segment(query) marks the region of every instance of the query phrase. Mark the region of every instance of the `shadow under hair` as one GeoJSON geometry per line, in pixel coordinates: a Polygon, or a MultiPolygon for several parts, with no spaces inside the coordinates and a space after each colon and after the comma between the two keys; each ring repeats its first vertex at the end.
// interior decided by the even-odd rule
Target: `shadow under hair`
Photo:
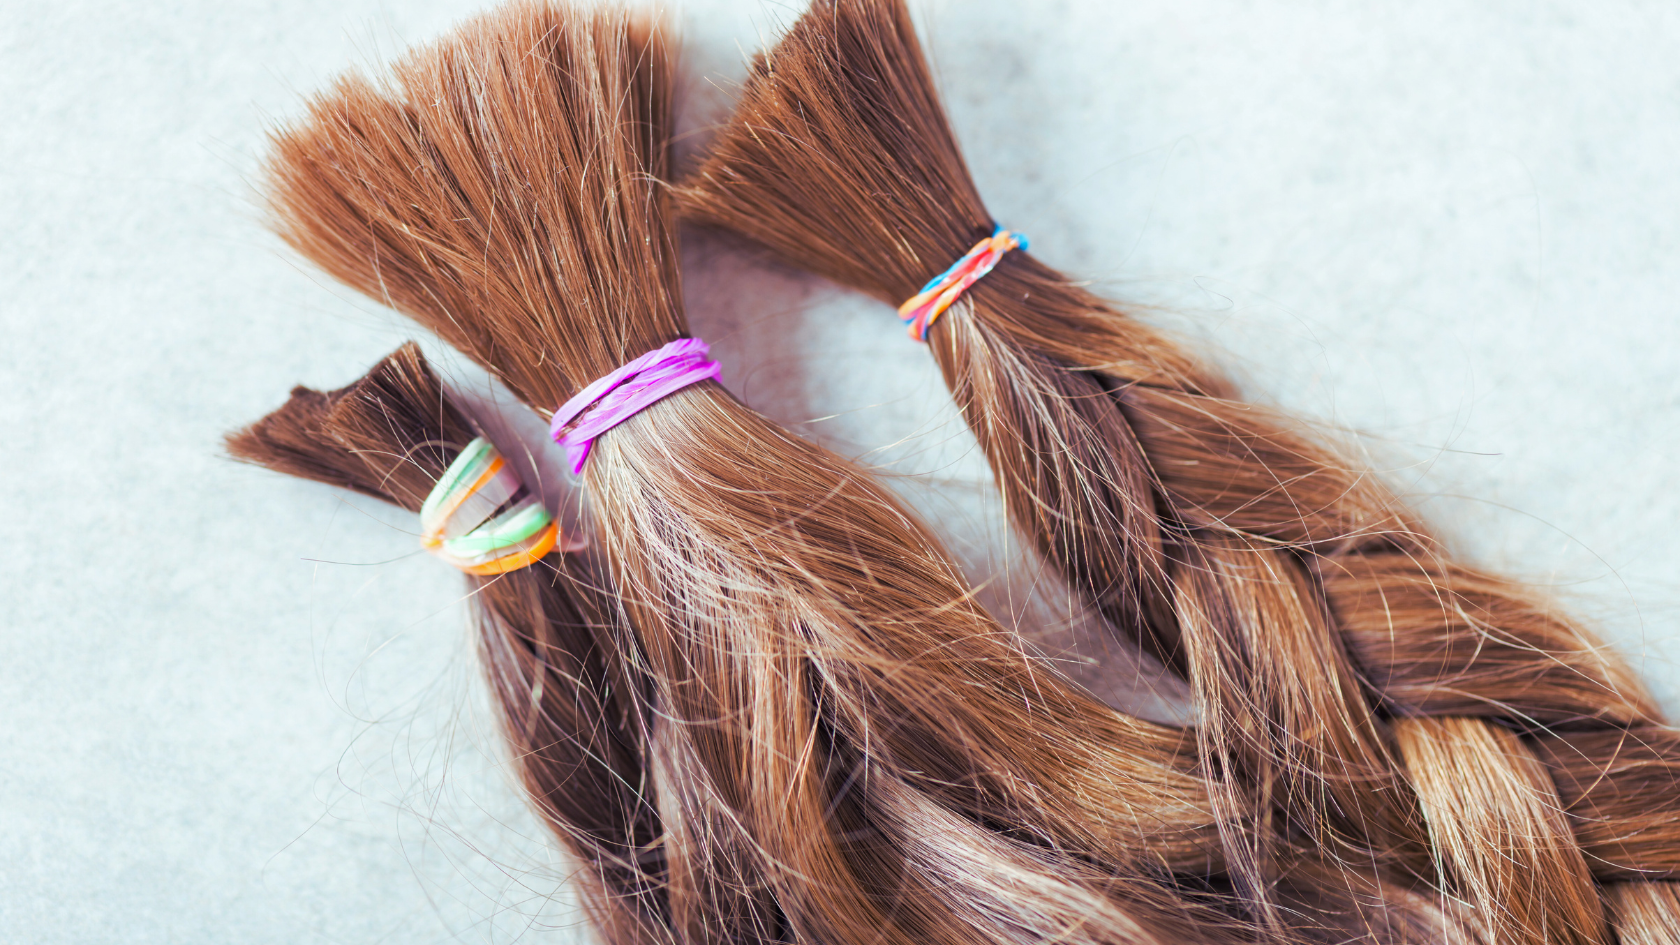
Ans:
{"type": "MultiPolygon", "coordinates": [[[[1011,252],[931,329],[929,344],[955,400],[989,460],[1016,528],[1125,636],[1150,648],[1190,681],[1200,720],[1197,748],[1223,838],[1224,864],[1262,935],[1292,940],[1316,923],[1382,938],[1410,925],[1368,926],[1349,900],[1342,917],[1313,897],[1381,886],[1443,908],[1462,935],[1503,943],[1611,942],[1602,897],[1625,942],[1666,941],[1648,930],[1680,923],[1672,885],[1621,882],[1673,876],[1680,865],[1680,800],[1674,736],[1636,676],[1595,637],[1528,588],[1458,563],[1366,466],[1279,413],[1234,399],[1232,386],[1177,344],[1024,252],[1011,252]],[[1598,808],[1570,794],[1592,783],[1616,809],[1598,808]],[[1620,800],[1635,797],[1651,805],[1647,816],[1620,800]]],[[[820,0],[753,66],[737,108],[676,192],[685,218],[747,235],[781,259],[896,306],[995,227],[967,171],[902,0],[820,0]]]]}
{"type": "MultiPolygon", "coordinates": [[[[659,819],[643,756],[649,715],[644,680],[637,678],[623,647],[631,644],[611,621],[612,609],[600,590],[601,579],[587,556],[554,552],[528,568],[492,577],[464,576],[473,606],[481,662],[499,711],[500,728],[527,799],[581,868],[577,876],[585,908],[612,941],[648,940],[666,926],[659,819]]],[[[412,342],[380,361],[367,375],[343,389],[325,392],[298,386],[284,406],[227,439],[228,451],[236,459],[359,493],[417,512],[440,476],[477,434],[412,342]]]]}

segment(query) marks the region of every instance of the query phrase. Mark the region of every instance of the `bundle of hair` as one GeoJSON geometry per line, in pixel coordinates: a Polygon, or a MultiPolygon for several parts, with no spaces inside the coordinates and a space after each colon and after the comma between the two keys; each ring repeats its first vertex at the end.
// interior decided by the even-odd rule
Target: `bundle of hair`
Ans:
{"type": "MultiPolygon", "coordinates": [[[[644,680],[624,673],[638,662],[622,648],[636,645],[611,618],[613,604],[599,591],[600,576],[589,556],[556,551],[543,557],[539,566],[467,578],[477,620],[479,651],[519,779],[537,811],[585,871],[580,874],[582,896],[603,927],[626,930],[618,940],[632,940],[660,926],[663,900],[658,888],[659,818],[644,792],[643,746],[648,722],[644,680]]],[[[229,452],[238,459],[354,491],[419,513],[435,485],[479,436],[411,343],[382,360],[365,377],[343,389],[324,393],[299,386],[282,408],[228,438],[229,452]]]]}
{"type": "MultiPolygon", "coordinates": [[[[1223,826],[1248,807],[1261,811],[1268,829],[1227,836],[1227,863],[1264,928],[1287,924],[1270,894],[1282,868],[1268,842],[1323,851],[1338,862],[1415,876],[1464,906],[1468,926],[1488,942],[1608,942],[1596,878],[1613,881],[1670,875],[1680,846],[1680,787],[1672,778],[1676,741],[1636,678],[1594,638],[1521,587],[1458,564],[1367,470],[1271,412],[1232,399],[1230,385],[1169,341],[1021,251],[1006,253],[926,336],[954,398],[986,453],[1017,528],[1120,629],[1148,645],[1190,679],[1200,715],[1200,749],[1223,826]],[[1571,794],[1582,784],[1626,775],[1621,791],[1662,811],[1582,809],[1571,794]],[[1606,816],[1621,815],[1644,849],[1597,846],[1606,816]]],[[[919,284],[998,229],[978,195],[947,122],[902,0],[821,0],[756,64],[736,111],[681,194],[687,216],[748,235],[788,261],[895,304],[920,305],[919,284]]],[[[1671,886],[1606,887],[1627,938],[1652,921],[1680,922],[1680,902],[1671,886]]]]}
{"type": "Polygon", "coordinates": [[[974,253],[915,299],[913,316],[992,463],[1019,528],[1110,620],[1189,677],[1201,717],[1194,730],[1165,727],[1109,709],[1048,667],[986,613],[934,537],[860,468],[771,424],[723,391],[683,317],[669,186],[671,55],[657,20],[620,10],[516,4],[400,61],[385,82],[347,75],[276,136],[267,179],[279,233],[325,271],[438,333],[545,415],[574,456],[591,513],[592,555],[551,551],[526,490],[504,478],[412,347],[342,392],[307,392],[230,441],[236,456],[391,501],[427,515],[479,498],[467,524],[426,530],[473,570],[483,657],[525,789],[561,841],[585,866],[587,902],[609,942],[1610,942],[1598,894],[1608,894],[1623,941],[1660,941],[1680,907],[1666,883],[1613,883],[1680,870],[1680,746],[1631,676],[1590,637],[1514,586],[1455,564],[1368,474],[1267,413],[1229,399],[1225,384],[1170,343],[1041,266],[987,218],[950,133],[906,13],[897,0],[821,0],[756,68],[736,114],[680,196],[685,213],[760,239],[789,261],[897,303],[977,241],[974,253]]]}

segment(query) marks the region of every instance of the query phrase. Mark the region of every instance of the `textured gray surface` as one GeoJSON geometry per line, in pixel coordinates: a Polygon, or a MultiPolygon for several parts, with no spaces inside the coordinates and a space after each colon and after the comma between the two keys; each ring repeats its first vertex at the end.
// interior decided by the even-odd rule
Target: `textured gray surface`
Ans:
{"type": "MultiPolygon", "coordinates": [[[[291,384],[340,385],[409,334],[400,321],[297,266],[261,228],[246,181],[261,151],[263,126],[341,67],[434,35],[475,6],[458,0],[40,4],[0,2],[0,320],[0,410],[8,539],[0,557],[0,939],[23,942],[414,942],[575,936],[575,919],[548,895],[564,883],[506,782],[483,720],[456,577],[413,551],[402,515],[221,459],[218,435],[278,405],[291,384]]],[[[1363,431],[1383,467],[1469,555],[1549,584],[1637,662],[1671,709],[1680,709],[1680,499],[1676,499],[1680,252],[1680,16],[1671,4],[1458,3],[1254,4],[1224,0],[1034,3],[948,0],[919,8],[970,161],[995,214],[1032,235],[1035,252],[1218,349],[1254,395],[1363,431]]],[[[719,342],[729,384],[770,415],[881,465],[940,526],[980,579],[1010,559],[983,472],[925,354],[904,340],[889,310],[700,237],[689,244],[689,294],[697,331],[719,342]]],[[[756,0],[686,4],[691,127],[721,106],[742,57],[798,8],[756,0]]]]}

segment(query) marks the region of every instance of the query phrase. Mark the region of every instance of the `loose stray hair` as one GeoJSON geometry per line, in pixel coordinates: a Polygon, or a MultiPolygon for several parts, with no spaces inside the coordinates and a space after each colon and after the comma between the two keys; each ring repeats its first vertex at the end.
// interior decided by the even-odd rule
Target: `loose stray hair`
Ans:
{"type": "MultiPolygon", "coordinates": [[[[1282,924],[1301,941],[1345,941],[1350,920],[1386,940],[1414,939],[1460,921],[1373,869],[1353,875],[1307,849],[1281,846],[1259,808],[1215,803],[1193,733],[1116,713],[1047,668],[985,612],[938,541],[860,467],[773,425],[708,380],[655,404],[597,440],[582,476],[600,567],[599,614],[584,608],[601,671],[550,675],[556,686],[608,686],[600,695],[563,697],[600,710],[637,758],[614,783],[635,785],[610,846],[574,845],[583,857],[611,855],[629,878],[600,886],[602,896],[631,895],[626,922],[601,925],[608,941],[956,943],[989,942],[1241,943],[1261,935],[1225,882],[1227,838],[1279,853],[1290,865],[1277,896],[1293,908],[1282,924]]],[[[481,18],[400,60],[383,81],[346,74],[274,137],[266,181],[276,227],[288,244],[334,277],[408,315],[490,370],[518,399],[546,414],[591,380],[686,333],[668,193],[670,58],[659,21],[619,9],[521,3],[481,18]]],[[[542,739],[514,739],[515,752],[563,752],[526,785],[539,805],[572,789],[562,742],[583,737],[547,719],[542,739]]],[[[500,700],[531,700],[524,664],[493,688],[500,700]]],[[[561,565],[549,573],[564,594],[575,593],[561,565]]],[[[594,714],[565,724],[594,732],[594,714]]]]}
{"type": "MultiPolygon", "coordinates": [[[[1149,648],[1189,680],[1199,716],[1198,751],[1222,834],[1225,869],[1263,935],[1289,939],[1300,909],[1280,893],[1309,851],[1352,888],[1371,875],[1438,900],[1474,941],[1530,944],[1674,941],[1680,898],[1669,878],[1680,865],[1680,744],[1637,677],[1593,635],[1527,587],[1457,562],[1363,463],[1279,413],[1236,399],[1231,384],[1170,339],[1024,252],[1012,252],[934,325],[927,341],[954,398],[988,458],[1016,528],[1119,632],[1149,648]],[[1600,803],[1581,794],[1614,781],[1600,803]]],[[[902,0],[820,0],[754,64],[737,107],[678,191],[685,218],[744,234],[784,260],[897,306],[995,227],[968,173],[902,0]]]]}

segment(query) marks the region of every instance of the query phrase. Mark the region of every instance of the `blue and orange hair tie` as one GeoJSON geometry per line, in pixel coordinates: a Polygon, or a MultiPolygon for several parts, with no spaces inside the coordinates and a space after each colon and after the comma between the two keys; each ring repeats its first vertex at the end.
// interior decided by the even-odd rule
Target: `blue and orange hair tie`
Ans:
{"type": "Polygon", "coordinates": [[[898,310],[902,320],[907,324],[910,337],[915,340],[925,342],[929,328],[968,288],[985,275],[1012,249],[1028,250],[1029,242],[1025,235],[996,226],[992,235],[978,242],[949,268],[932,279],[913,297],[902,304],[898,310]]]}

